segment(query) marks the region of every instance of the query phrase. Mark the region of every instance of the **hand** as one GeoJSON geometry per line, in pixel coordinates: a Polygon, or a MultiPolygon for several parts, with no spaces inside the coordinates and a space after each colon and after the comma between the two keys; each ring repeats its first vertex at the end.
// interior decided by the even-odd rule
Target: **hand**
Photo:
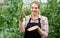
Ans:
{"type": "Polygon", "coordinates": [[[21,10],[20,15],[20,20],[22,23],[23,19],[23,15],[25,14],[24,11],[26,10],[21,10]]]}
{"type": "Polygon", "coordinates": [[[20,18],[21,23],[23,20],[21,15],[20,18]]]}
{"type": "Polygon", "coordinates": [[[40,27],[36,26],[34,26],[32,27],[26,30],[31,31],[38,29],[40,27]]]}

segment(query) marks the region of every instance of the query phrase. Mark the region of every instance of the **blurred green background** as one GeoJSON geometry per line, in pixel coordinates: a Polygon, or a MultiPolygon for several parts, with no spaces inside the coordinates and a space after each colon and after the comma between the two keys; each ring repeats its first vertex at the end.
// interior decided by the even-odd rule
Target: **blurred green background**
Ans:
{"type": "MultiPolygon", "coordinates": [[[[22,9],[23,7],[24,9],[24,4],[25,6],[25,10],[26,8],[25,15],[29,15],[30,13],[29,2],[26,6],[25,4],[23,0],[0,0],[0,38],[23,38],[24,37],[24,33],[20,33],[19,25],[19,21],[20,13],[22,9]],[[3,1],[4,1],[4,2],[3,3],[3,1]]],[[[59,35],[60,37],[60,19],[59,21],[60,17],[60,12],[59,14],[60,10],[60,0],[46,0],[47,2],[48,3],[43,3],[41,2],[43,1],[39,0],[40,2],[41,7],[40,5],[41,9],[41,14],[47,17],[48,17],[49,27],[49,34],[48,38],[60,38],[59,35]]]]}

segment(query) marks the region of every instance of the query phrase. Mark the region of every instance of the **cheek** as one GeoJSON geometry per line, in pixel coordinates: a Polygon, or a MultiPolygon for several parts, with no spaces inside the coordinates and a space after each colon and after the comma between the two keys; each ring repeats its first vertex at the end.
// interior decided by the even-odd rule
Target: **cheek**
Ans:
{"type": "Polygon", "coordinates": [[[39,12],[39,9],[34,9],[30,8],[31,13],[32,12],[37,12],[35,13],[39,12]]]}
{"type": "Polygon", "coordinates": [[[39,10],[37,9],[34,11],[39,12],[39,10]]]}
{"type": "Polygon", "coordinates": [[[32,11],[31,7],[30,10],[31,11],[32,11]]]}

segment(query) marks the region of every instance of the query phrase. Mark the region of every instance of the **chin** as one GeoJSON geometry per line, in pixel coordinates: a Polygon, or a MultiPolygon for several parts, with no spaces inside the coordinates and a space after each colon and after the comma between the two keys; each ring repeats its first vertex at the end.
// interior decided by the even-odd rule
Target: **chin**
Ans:
{"type": "Polygon", "coordinates": [[[34,12],[33,14],[35,15],[39,13],[34,12]]]}
{"type": "Polygon", "coordinates": [[[35,13],[34,15],[36,15],[35,13]]]}

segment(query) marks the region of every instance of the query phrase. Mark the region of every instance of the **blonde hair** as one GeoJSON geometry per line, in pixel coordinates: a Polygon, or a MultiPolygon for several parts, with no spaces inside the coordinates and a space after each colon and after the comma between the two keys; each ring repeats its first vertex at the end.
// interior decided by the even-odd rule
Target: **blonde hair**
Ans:
{"type": "MultiPolygon", "coordinates": [[[[40,2],[36,1],[34,1],[30,4],[30,8],[32,4],[37,4],[39,9],[40,9],[40,2]]],[[[38,13],[41,14],[41,12],[38,13]]]]}
{"type": "Polygon", "coordinates": [[[40,9],[40,2],[36,1],[34,1],[30,4],[30,8],[32,4],[37,4],[39,9],[40,9]]]}

